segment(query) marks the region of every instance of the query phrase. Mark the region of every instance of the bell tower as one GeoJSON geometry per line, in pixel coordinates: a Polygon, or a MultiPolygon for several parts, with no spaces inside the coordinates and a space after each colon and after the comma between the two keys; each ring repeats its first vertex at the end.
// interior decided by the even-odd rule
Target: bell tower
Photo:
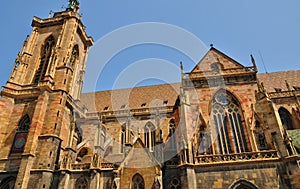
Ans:
{"type": "Polygon", "coordinates": [[[79,13],[79,2],[76,0],[69,0],[69,6],[65,11],[54,13],[53,17],[42,19],[34,17],[32,23],[32,34],[26,38],[20,51],[15,61],[13,69],[6,85],[2,89],[1,93],[0,106],[2,112],[0,116],[0,173],[0,182],[8,178],[15,188],[50,188],[54,177],[54,172],[59,169],[59,165],[63,156],[69,154],[70,158],[76,154],[76,144],[80,137],[76,133],[76,126],[74,122],[74,113],[83,114],[83,109],[77,105],[82,88],[87,56],[89,47],[93,45],[93,39],[87,35],[79,13]]]}

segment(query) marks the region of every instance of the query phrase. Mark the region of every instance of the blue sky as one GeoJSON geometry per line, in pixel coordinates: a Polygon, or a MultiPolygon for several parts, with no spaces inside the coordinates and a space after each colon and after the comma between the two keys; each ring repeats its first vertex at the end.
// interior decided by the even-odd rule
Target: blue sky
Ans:
{"type": "MultiPolygon", "coordinates": [[[[134,24],[148,22],[163,23],[178,27],[196,36],[208,47],[212,42],[215,47],[244,65],[251,66],[250,54],[254,54],[260,73],[265,72],[263,60],[268,72],[291,70],[300,68],[300,61],[298,57],[300,53],[300,19],[300,0],[290,0],[286,1],[278,0],[260,0],[245,1],[235,0],[219,1],[213,0],[209,1],[193,0],[184,1],[158,0],[147,1],[135,0],[110,1],[88,0],[81,0],[80,11],[83,17],[83,22],[87,28],[87,33],[93,37],[96,42],[119,28],[134,24]]],[[[42,18],[46,18],[51,9],[56,12],[61,10],[62,5],[67,5],[66,0],[30,0],[24,1],[14,0],[0,2],[1,33],[0,38],[0,66],[1,70],[0,85],[4,85],[11,71],[15,59],[24,39],[31,31],[31,22],[33,15],[42,18]]],[[[172,64],[178,67],[179,61],[183,61],[185,71],[189,72],[196,63],[179,50],[158,44],[140,44],[123,50],[113,55],[111,59],[107,62],[96,86],[96,90],[103,90],[113,88],[131,87],[121,84],[117,87],[114,82],[128,66],[140,62],[152,64],[150,60],[157,62],[152,65],[163,65],[172,64]]],[[[174,74],[176,77],[164,82],[172,81],[178,79],[178,73],[172,73],[166,67],[162,66],[157,69],[167,74],[174,74]]],[[[98,64],[92,61],[96,57],[90,57],[88,61],[88,66],[98,64]]],[[[146,80],[134,84],[134,85],[154,83],[146,80]]],[[[203,52],[199,52],[198,61],[203,56],[203,52]]],[[[99,57],[102,52],[97,52],[99,57]]],[[[91,91],[89,87],[86,91],[91,91]]],[[[165,80],[159,78],[156,80],[165,80]]]]}

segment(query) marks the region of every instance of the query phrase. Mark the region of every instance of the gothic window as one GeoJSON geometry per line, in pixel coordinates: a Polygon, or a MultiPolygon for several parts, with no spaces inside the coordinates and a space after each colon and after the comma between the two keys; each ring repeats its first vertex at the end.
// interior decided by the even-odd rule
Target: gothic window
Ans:
{"type": "Polygon", "coordinates": [[[0,187],[0,189],[13,189],[15,184],[15,180],[16,181],[14,177],[9,177],[5,179],[1,182],[0,187]]]}
{"type": "Polygon", "coordinates": [[[14,153],[21,153],[25,150],[24,149],[27,137],[30,127],[31,121],[28,115],[26,114],[27,115],[23,116],[19,122],[18,128],[15,136],[14,141],[11,152],[14,153]]]}
{"type": "Polygon", "coordinates": [[[230,189],[258,189],[255,185],[248,181],[246,180],[242,179],[240,180],[239,180],[232,185],[231,184],[230,189]]]}
{"type": "Polygon", "coordinates": [[[216,153],[224,154],[245,152],[249,151],[247,144],[245,131],[244,130],[245,124],[243,117],[242,110],[238,101],[233,95],[228,92],[224,90],[219,90],[215,95],[212,102],[212,111],[211,113],[215,131],[215,136],[217,140],[217,145],[216,153]]]}
{"type": "Polygon", "coordinates": [[[175,178],[172,179],[170,183],[170,187],[168,188],[173,189],[181,189],[180,179],[179,181],[179,179],[175,177],[175,178]]]}
{"type": "Polygon", "coordinates": [[[130,188],[135,189],[144,189],[145,187],[144,179],[143,178],[140,174],[135,174],[132,179],[132,187],[130,188]]]}
{"type": "Polygon", "coordinates": [[[82,176],[76,180],[75,187],[74,189],[88,189],[89,187],[88,186],[88,182],[84,176],[82,176]]]}
{"type": "Polygon", "coordinates": [[[78,60],[79,54],[79,50],[78,45],[75,45],[72,50],[72,51],[69,62],[69,67],[74,68],[74,66],[77,60],[78,60]]]}
{"type": "Polygon", "coordinates": [[[156,139],[155,138],[155,126],[150,122],[149,122],[145,125],[144,132],[145,145],[149,150],[149,151],[153,152],[153,151],[155,144],[156,139]]]}
{"type": "Polygon", "coordinates": [[[37,71],[36,72],[34,80],[34,83],[37,84],[38,82],[43,80],[45,76],[50,60],[51,55],[55,45],[55,41],[53,36],[51,34],[51,36],[47,38],[43,46],[42,45],[41,55],[40,64],[37,71]]]}
{"type": "Polygon", "coordinates": [[[287,130],[293,130],[293,125],[291,117],[291,115],[288,110],[282,107],[280,109],[279,107],[278,113],[279,111],[280,118],[282,123],[287,130]]]}
{"type": "Polygon", "coordinates": [[[121,153],[125,152],[124,151],[126,138],[126,124],[124,124],[122,125],[121,136],[121,153]]]}
{"type": "Polygon", "coordinates": [[[175,120],[173,119],[171,119],[169,123],[169,139],[170,149],[172,150],[176,150],[176,140],[175,131],[176,129],[175,124],[175,120]]]}

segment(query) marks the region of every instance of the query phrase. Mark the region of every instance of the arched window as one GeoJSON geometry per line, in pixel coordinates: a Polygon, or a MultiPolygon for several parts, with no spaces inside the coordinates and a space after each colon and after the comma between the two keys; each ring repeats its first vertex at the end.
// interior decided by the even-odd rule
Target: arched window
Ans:
{"type": "Polygon", "coordinates": [[[14,153],[22,153],[24,150],[25,145],[27,137],[30,127],[31,121],[28,115],[27,114],[23,116],[19,122],[18,128],[15,136],[14,141],[11,152],[14,153]]]}
{"type": "Polygon", "coordinates": [[[49,64],[50,58],[52,54],[53,48],[54,50],[55,42],[54,38],[51,34],[46,40],[43,46],[42,45],[41,55],[40,64],[38,70],[37,70],[35,75],[34,82],[36,85],[40,80],[41,82],[44,78],[49,64]]]}
{"type": "Polygon", "coordinates": [[[79,54],[79,50],[78,45],[75,45],[72,50],[71,56],[70,57],[69,64],[68,66],[72,68],[74,68],[74,66],[77,60],[78,60],[79,54]]]}
{"type": "Polygon", "coordinates": [[[248,181],[243,179],[242,179],[240,180],[239,180],[232,184],[229,188],[232,189],[258,189],[255,185],[248,181]]]}
{"type": "Polygon", "coordinates": [[[144,132],[145,146],[150,149],[149,150],[150,152],[154,152],[153,151],[155,144],[156,139],[155,138],[155,126],[150,122],[149,122],[145,125],[144,132]]]}
{"type": "Polygon", "coordinates": [[[140,174],[135,174],[132,179],[132,187],[130,188],[135,189],[144,189],[145,187],[144,179],[143,178],[140,174]]]}
{"type": "Polygon", "coordinates": [[[174,177],[171,181],[169,187],[171,189],[181,189],[181,187],[180,180],[178,178],[174,177]]]}
{"type": "Polygon", "coordinates": [[[170,150],[176,150],[176,140],[175,131],[176,129],[175,124],[175,120],[173,119],[171,119],[169,123],[169,140],[170,150]]]}
{"type": "Polygon", "coordinates": [[[84,176],[81,176],[81,177],[77,179],[75,185],[74,189],[88,189],[89,188],[88,183],[88,182],[84,176]]]}
{"type": "Polygon", "coordinates": [[[0,189],[13,189],[15,184],[15,180],[16,181],[14,177],[10,177],[6,178],[2,181],[0,185],[0,189]]]}
{"type": "Polygon", "coordinates": [[[244,130],[245,124],[244,126],[244,121],[243,117],[242,110],[239,103],[235,97],[231,94],[225,90],[220,90],[214,95],[212,103],[212,111],[211,113],[215,131],[215,136],[217,140],[217,145],[216,143],[217,148],[214,152],[221,154],[238,153],[245,152],[249,151],[246,138],[247,137],[244,130]]]}
{"type": "Polygon", "coordinates": [[[124,153],[125,148],[126,136],[126,124],[124,124],[122,125],[121,136],[121,153],[124,153]]]}
{"type": "Polygon", "coordinates": [[[280,107],[278,111],[280,116],[281,121],[284,126],[287,130],[291,130],[295,129],[293,127],[292,118],[291,120],[291,115],[288,110],[282,107],[280,107]]]}

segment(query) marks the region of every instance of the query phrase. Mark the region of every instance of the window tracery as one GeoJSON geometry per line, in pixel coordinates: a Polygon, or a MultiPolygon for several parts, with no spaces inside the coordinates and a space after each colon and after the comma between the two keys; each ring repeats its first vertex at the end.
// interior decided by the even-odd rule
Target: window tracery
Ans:
{"type": "Polygon", "coordinates": [[[51,36],[47,38],[43,46],[42,45],[41,55],[40,64],[36,72],[34,80],[34,84],[37,84],[38,82],[43,80],[45,76],[50,60],[55,44],[55,41],[53,36],[51,34],[51,36]]]}
{"type": "Polygon", "coordinates": [[[155,144],[156,139],[155,138],[155,126],[150,122],[148,122],[145,126],[144,130],[144,134],[145,146],[150,150],[148,151],[153,152],[155,144]]]}
{"type": "Polygon", "coordinates": [[[76,180],[75,187],[74,189],[88,189],[89,187],[88,186],[88,182],[84,176],[82,176],[76,180]]]}
{"type": "Polygon", "coordinates": [[[181,189],[181,184],[179,179],[175,177],[171,180],[170,185],[170,187],[168,188],[173,189],[181,189]]]}
{"type": "Polygon", "coordinates": [[[132,187],[130,188],[135,189],[144,189],[145,187],[144,179],[143,178],[140,174],[135,174],[132,179],[132,187]]]}
{"type": "Polygon", "coordinates": [[[232,94],[224,90],[219,90],[215,95],[212,102],[212,121],[214,125],[215,132],[215,136],[217,140],[217,145],[216,153],[224,154],[245,152],[249,151],[246,139],[246,134],[245,134],[243,117],[242,110],[239,103],[232,94]]]}

